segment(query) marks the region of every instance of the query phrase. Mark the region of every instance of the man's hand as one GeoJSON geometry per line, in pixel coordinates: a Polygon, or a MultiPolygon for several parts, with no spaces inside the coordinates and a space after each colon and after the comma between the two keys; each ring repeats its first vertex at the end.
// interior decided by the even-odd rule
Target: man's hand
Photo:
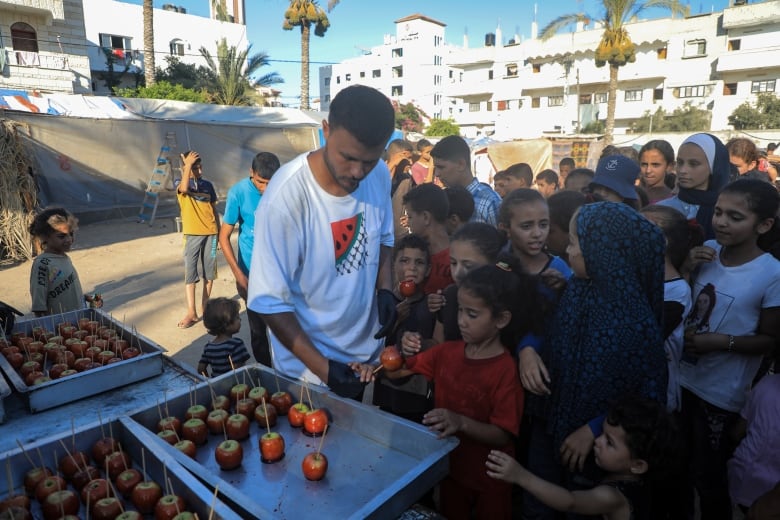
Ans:
{"type": "Polygon", "coordinates": [[[593,433],[587,423],[573,432],[564,440],[560,450],[561,457],[563,463],[571,472],[582,471],[586,459],[593,447],[595,439],[593,433]]]}
{"type": "Polygon", "coordinates": [[[247,301],[248,291],[248,280],[247,276],[243,274],[244,273],[240,271],[235,274],[235,278],[236,288],[239,295],[245,302],[247,301]]]}
{"type": "Polygon", "coordinates": [[[327,385],[333,392],[340,396],[354,399],[361,393],[365,384],[361,382],[360,378],[351,367],[346,364],[332,360],[328,360],[328,370],[327,385]]]}
{"type": "Polygon", "coordinates": [[[378,316],[381,327],[379,331],[375,334],[374,338],[379,339],[387,337],[394,329],[397,318],[397,308],[396,310],[397,301],[393,293],[387,289],[379,289],[377,292],[378,316]]]}

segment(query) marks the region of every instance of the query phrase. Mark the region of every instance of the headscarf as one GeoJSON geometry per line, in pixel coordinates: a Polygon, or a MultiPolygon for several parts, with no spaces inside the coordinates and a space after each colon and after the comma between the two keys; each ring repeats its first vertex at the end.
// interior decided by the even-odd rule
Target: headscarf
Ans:
{"type": "Polygon", "coordinates": [[[662,323],[665,239],[659,228],[624,203],[599,202],[582,206],[576,220],[576,228],[588,278],[571,278],[553,316],[548,352],[551,386],[548,433],[552,434],[556,450],[567,436],[591,420],[605,413],[616,398],[627,395],[646,397],[665,403],[667,387],[667,369],[662,336],[662,323]]]}
{"type": "Polygon", "coordinates": [[[699,133],[689,137],[681,144],[694,144],[702,150],[707,158],[710,169],[710,176],[707,190],[699,190],[684,188],[679,189],[678,198],[686,203],[698,205],[696,220],[702,227],[707,239],[715,238],[712,226],[712,219],[714,211],[714,206],[720,192],[736,172],[732,172],[733,167],[730,162],[730,157],[727,148],[716,136],[705,133],[699,133]]]}

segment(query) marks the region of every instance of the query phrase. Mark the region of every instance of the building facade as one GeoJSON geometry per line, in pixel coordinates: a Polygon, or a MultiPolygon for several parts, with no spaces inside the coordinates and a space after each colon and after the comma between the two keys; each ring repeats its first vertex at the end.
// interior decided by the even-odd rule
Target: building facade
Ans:
{"type": "MultiPolygon", "coordinates": [[[[351,82],[373,85],[398,103],[412,102],[431,117],[452,118],[466,137],[491,136],[498,139],[529,138],[551,133],[568,134],[580,131],[593,121],[606,119],[609,67],[595,67],[594,53],[604,29],[597,24],[579,24],[572,32],[558,34],[543,42],[532,24],[530,39],[522,41],[517,35],[505,42],[500,29],[486,35],[482,46],[470,48],[465,38],[462,47],[446,43],[444,32],[445,24],[418,14],[396,21],[396,35],[360,57],[320,69],[320,96],[324,103],[351,82]],[[407,24],[420,36],[411,51],[419,60],[410,66],[403,65],[404,75],[392,75],[407,53],[403,31],[407,24]],[[441,67],[436,66],[439,55],[443,60],[441,67]],[[393,51],[401,47],[404,57],[393,51]]],[[[780,74],[780,0],[749,3],[745,0],[732,0],[732,5],[721,12],[678,18],[633,21],[625,26],[637,48],[636,61],[619,69],[616,108],[615,134],[628,133],[634,120],[661,107],[667,114],[687,104],[711,112],[711,130],[729,129],[728,117],[742,102],[754,102],[758,93],[775,92],[780,74]]]]}
{"type": "MultiPolygon", "coordinates": [[[[107,85],[108,74],[119,75],[120,82],[119,87],[136,87],[144,77],[143,60],[143,15],[142,6],[113,0],[82,0],[84,7],[84,25],[86,33],[86,47],[91,71],[93,92],[97,94],[107,94],[111,91],[107,85]],[[110,72],[109,59],[113,68],[110,72]]],[[[165,58],[169,56],[175,57],[182,62],[199,66],[206,66],[206,61],[198,51],[203,46],[215,58],[217,53],[217,42],[224,37],[229,45],[245,51],[249,44],[244,24],[217,20],[189,14],[182,8],[171,9],[171,3],[163,9],[155,9],[153,14],[155,59],[156,67],[164,69],[167,65],[165,58]]]]}
{"type": "Polygon", "coordinates": [[[82,4],[81,0],[1,0],[0,8],[0,88],[6,89],[55,93],[83,94],[91,91],[90,70],[87,48],[82,4]]]}

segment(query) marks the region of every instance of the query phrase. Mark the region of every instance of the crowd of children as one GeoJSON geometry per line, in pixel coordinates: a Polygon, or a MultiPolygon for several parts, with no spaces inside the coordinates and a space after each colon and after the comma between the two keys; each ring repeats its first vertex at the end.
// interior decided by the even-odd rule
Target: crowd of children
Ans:
{"type": "MultiPolygon", "coordinates": [[[[449,209],[432,183],[411,188],[403,198],[409,232],[395,245],[395,281],[413,281],[417,288],[411,297],[397,293],[399,320],[389,344],[395,344],[406,360],[402,369],[377,375],[378,404],[384,409],[422,423],[441,436],[457,435],[461,445],[451,454],[451,474],[440,486],[439,508],[446,518],[515,518],[534,519],[581,518],[595,515],[611,519],[693,519],[696,496],[701,519],[732,519],[732,505],[746,512],[754,505],[770,503],[780,476],[776,437],[778,385],[772,370],[780,331],[780,227],[777,223],[780,197],[769,175],[758,174],[743,142],[723,143],[711,134],[693,134],[675,151],[666,140],[649,141],[639,150],[614,148],[603,154],[595,171],[579,168],[568,158],[558,172],[545,170],[532,177],[527,163],[497,173],[495,190],[503,197],[494,224],[463,214],[463,197],[449,209]],[[432,277],[435,254],[448,255],[451,285],[442,287],[442,276],[432,277]],[[459,214],[453,226],[443,216],[459,214]]],[[[444,190],[461,189],[463,181],[449,187],[445,163],[444,190]]],[[[432,150],[434,169],[441,153],[432,150]]]]}
{"type": "MultiPolygon", "coordinates": [[[[613,148],[604,152],[595,171],[579,167],[568,157],[554,170],[533,171],[522,162],[495,175],[495,191],[472,176],[461,138],[419,143],[417,162],[408,143],[393,143],[394,212],[396,242],[392,260],[398,317],[386,343],[398,347],[406,362],[400,370],[379,372],[373,394],[376,406],[425,425],[441,437],[456,435],[461,443],[451,454],[449,475],[440,485],[437,506],[447,519],[491,518],[558,519],[598,515],[610,519],[693,519],[696,496],[702,520],[731,519],[734,506],[756,517],[776,503],[780,487],[780,451],[777,447],[780,387],[774,368],[780,336],[780,197],[769,172],[760,170],[753,143],[735,140],[725,144],[713,135],[701,133],[687,137],[676,152],[667,141],[650,140],[640,150],[613,148]]],[[[36,316],[82,308],[85,298],[68,254],[77,225],[73,215],[54,207],[39,214],[29,229],[45,248],[32,267],[30,289],[36,316]]],[[[197,370],[216,376],[249,360],[248,350],[235,335],[240,327],[238,302],[217,297],[206,302],[203,322],[214,339],[206,346],[197,370]]],[[[375,368],[354,362],[350,368],[365,374],[375,368]]]]}

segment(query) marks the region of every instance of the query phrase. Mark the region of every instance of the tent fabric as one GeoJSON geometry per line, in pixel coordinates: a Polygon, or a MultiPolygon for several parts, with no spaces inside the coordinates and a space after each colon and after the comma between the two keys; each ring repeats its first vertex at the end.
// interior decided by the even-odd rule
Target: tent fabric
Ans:
{"type": "Polygon", "coordinates": [[[501,171],[514,164],[519,163],[525,163],[529,164],[534,172],[539,172],[552,166],[552,145],[550,141],[546,139],[532,139],[528,140],[491,143],[487,145],[486,149],[488,156],[496,171],[501,171]]]}

